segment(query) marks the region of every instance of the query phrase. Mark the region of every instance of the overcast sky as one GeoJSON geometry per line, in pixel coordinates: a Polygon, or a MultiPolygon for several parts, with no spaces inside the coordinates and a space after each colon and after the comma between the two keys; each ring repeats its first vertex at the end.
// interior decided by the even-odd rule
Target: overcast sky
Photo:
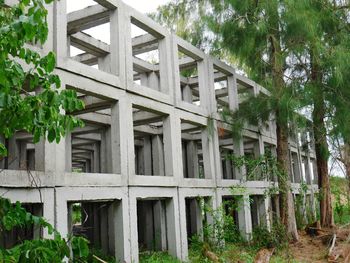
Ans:
{"type": "MultiPolygon", "coordinates": [[[[169,0],[128,0],[123,2],[133,7],[139,11],[145,13],[155,11],[158,6],[163,4],[169,2],[169,0]]],[[[67,1],[67,11],[70,12],[92,5],[96,4],[97,3],[92,0],[70,0],[72,1],[67,1]]]]}
{"type": "MultiPolygon", "coordinates": [[[[139,11],[143,13],[148,13],[152,12],[156,10],[158,6],[166,3],[171,0],[128,0],[123,2],[139,11]]],[[[110,43],[110,31],[109,24],[104,24],[84,31],[95,38],[100,40],[108,44],[110,43]]],[[[96,4],[93,0],[71,0],[67,2],[67,13],[72,12],[96,4]]],[[[131,31],[132,30],[131,34],[133,37],[139,35],[147,33],[143,31],[132,25],[131,31]]],[[[83,52],[71,46],[71,52],[70,50],[72,56],[77,55],[83,52]]]]}

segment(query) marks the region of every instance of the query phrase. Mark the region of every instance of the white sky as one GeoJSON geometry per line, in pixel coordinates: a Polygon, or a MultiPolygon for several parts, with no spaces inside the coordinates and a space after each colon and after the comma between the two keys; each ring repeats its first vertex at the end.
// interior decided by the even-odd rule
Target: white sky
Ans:
{"type": "MultiPolygon", "coordinates": [[[[143,13],[146,13],[150,12],[155,11],[158,6],[166,3],[170,1],[168,0],[128,0],[123,2],[125,3],[139,11],[143,13]]],[[[92,0],[71,0],[67,1],[67,11],[70,12],[92,5],[96,4],[97,3],[92,0]]]]}
{"type": "MultiPolygon", "coordinates": [[[[170,1],[171,0],[128,0],[123,2],[141,12],[144,13],[148,13],[156,11],[157,7],[170,1]]],[[[110,43],[110,33],[109,24],[104,24],[99,26],[86,30],[84,32],[108,44],[110,43]]],[[[69,13],[96,4],[93,0],[67,0],[67,12],[69,13]]],[[[131,31],[132,30],[131,34],[133,37],[139,35],[145,34],[146,32],[132,25],[131,31]]],[[[77,55],[83,52],[78,49],[71,47],[71,56],[77,55]]]]}

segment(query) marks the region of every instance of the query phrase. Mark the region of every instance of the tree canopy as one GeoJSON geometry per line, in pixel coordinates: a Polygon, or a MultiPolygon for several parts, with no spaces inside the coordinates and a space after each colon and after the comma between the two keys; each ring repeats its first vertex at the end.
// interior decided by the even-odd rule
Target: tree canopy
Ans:
{"type": "MultiPolygon", "coordinates": [[[[277,146],[278,158],[282,169],[288,174],[288,137],[295,122],[301,125],[307,122],[296,113],[307,112],[306,118],[312,118],[314,124],[309,134],[315,143],[320,188],[322,192],[321,199],[321,216],[323,225],[332,225],[332,209],[330,205],[330,197],[327,162],[329,155],[327,136],[336,133],[344,138],[349,131],[346,124],[349,120],[348,111],[350,99],[347,84],[349,61],[349,6],[341,1],[324,0],[320,1],[310,0],[295,1],[291,0],[253,1],[226,0],[222,1],[206,0],[202,1],[176,0],[160,8],[154,17],[160,22],[201,48],[209,48],[215,54],[220,54],[228,63],[233,62],[251,78],[270,91],[271,96],[258,95],[241,104],[239,109],[235,112],[226,111],[225,120],[231,122],[233,129],[242,129],[247,122],[255,124],[266,121],[273,113],[277,126],[277,146]],[[197,32],[198,26],[205,32],[197,32]]],[[[287,200],[290,193],[290,182],[280,182],[282,207],[287,207],[282,213],[282,220],[294,212],[288,208],[287,200]],[[284,197],[283,191],[287,193],[284,197]]],[[[285,225],[292,224],[286,220],[285,225]]]]}

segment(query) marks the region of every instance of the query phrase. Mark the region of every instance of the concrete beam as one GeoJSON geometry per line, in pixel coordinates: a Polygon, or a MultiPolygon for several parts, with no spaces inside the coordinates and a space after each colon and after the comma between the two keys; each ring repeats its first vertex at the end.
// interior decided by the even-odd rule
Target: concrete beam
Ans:
{"type": "Polygon", "coordinates": [[[136,55],[159,49],[158,48],[158,42],[159,40],[150,34],[147,34],[143,35],[132,38],[133,55],[136,55]]]}
{"type": "Polygon", "coordinates": [[[110,49],[109,45],[99,40],[94,38],[86,33],[79,32],[70,36],[70,41],[71,45],[95,56],[104,56],[110,53],[110,49]]]}
{"type": "Polygon", "coordinates": [[[93,5],[77,11],[69,13],[67,16],[67,31],[70,35],[84,30],[104,24],[109,22],[110,10],[100,5],[93,5]]]}

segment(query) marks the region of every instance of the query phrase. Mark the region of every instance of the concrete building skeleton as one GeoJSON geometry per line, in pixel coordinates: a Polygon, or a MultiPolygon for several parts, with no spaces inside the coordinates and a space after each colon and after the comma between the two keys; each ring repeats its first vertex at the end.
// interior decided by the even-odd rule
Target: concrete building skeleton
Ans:
{"type": "MultiPolygon", "coordinates": [[[[224,107],[237,109],[248,93],[269,95],[268,91],[251,80],[236,73],[235,69],[201,51],[168,31],[147,17],[118,0],[95,0],[97,4],[71,13],[66,12],[66,2],[74,0],[60,0],[48,6],[49,37],[45,45],[32,47],[44,54],[51,50],[57,54],[57,65],[55,71],[60,77],[63,89],[75,89],[86,106],[84,110],[73,113],[85,122],[85,127],[76,129],[58,144],[51,144],[43,140],[34,146],[31,135],[19,131],[12,139],[4,141],[9,149],[9,157],[0,161],[0,195],[22,203],[39,205],[40,213],[64,235],[71,233],[73,228],[72,215],[75,203],[80,203],[85,213],[83,223],[88,226],[87,235],[92,243],[125,262],[138,262],[139,249],[167,250],[171,254],[186,261],[188,255],[188,235],[202,233],[203,218],[210,219],[201,212],[198,197],[203,197],[214,209],[235,194],[243,196],[244,205],[236,213],[236,220],[242,234],[249,239],[254,225],[265,224],[269,227],[278,210],[277,198],[270,197],[264,198],[265,191],[276,183],[276,178],[247,178],[245,169],[234,167],[225,156],[229,154],[258,157],[268,150],[275,154],[276,137],[274,119],[258,127],[246,126],[242,140],[233,140],[229,133],[230,127],[223,122],[220,113],[224,107]],[[105,24],[110,27],[110,42],[105,43],[83,31],[105,24]],[[81,54],[74,56],[69,54],[71,45],[81,50],[81,54]],[[244,187],[245,191],[233,193],[231,186],[244,187]],[[144,34],[136,36],[131,35],[135,27],[144,34]],[[255,200],[251,205],[249,197],[255,200]]],[[[317,189],[317,176],[315,172],[315,157],[310,131],[303,130],[290,138],[291,179],[294,193],[298,194],[301,182],[305,182],[308,188],[305,200],[315,211],[314,193],[317,189]]],[[[17,2],[7,0],[8,5],[17,2]]]]}

